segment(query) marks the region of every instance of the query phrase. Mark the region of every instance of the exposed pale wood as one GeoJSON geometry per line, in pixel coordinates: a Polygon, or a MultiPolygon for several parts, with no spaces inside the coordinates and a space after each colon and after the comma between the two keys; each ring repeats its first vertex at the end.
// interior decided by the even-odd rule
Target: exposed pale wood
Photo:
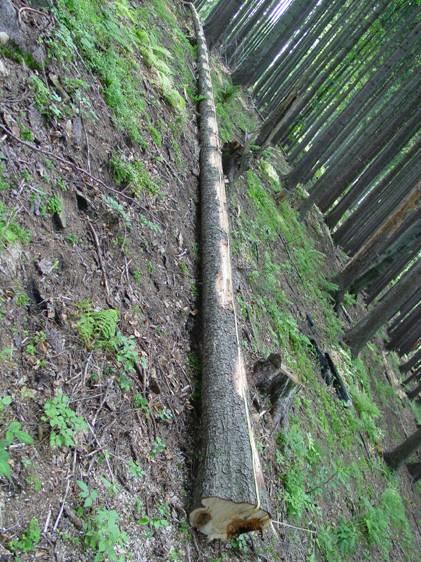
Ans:
{"type": "Polygon", "coordinates": [[[255,445],[249,409],[247,379],[239,339],[233,289],[229,239],[229,223],[215,106],[213,95],[207,47],[202,27],[195,8],[191,5],[198,41],[199,90],[204,99],[200,102],[201,234],[203,294],[202,301],[203,305],[202,408],[202,453],[190,520],[191,524],[211,539],[228,539],[246,532],[265,529],[271,523],[262,470],[255,445]]]}

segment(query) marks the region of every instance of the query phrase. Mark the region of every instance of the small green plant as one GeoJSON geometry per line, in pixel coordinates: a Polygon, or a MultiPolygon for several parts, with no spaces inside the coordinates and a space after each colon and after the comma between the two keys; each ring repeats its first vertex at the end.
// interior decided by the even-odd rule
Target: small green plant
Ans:
{"type": "Polygon", "coordinates": [[[27,293],[20,292],[15,295],[15,301],[17,306],[23,307],[27,307],[30,303],[30,299],[27,293]]]}
{"type": "Polygon", "coordinates": [[[154,126],[150,125],[148,129],[152,139],[157,146],[160,147],[162,146],[162,137],[159,131],[154,126]]]}
{"type": "Polygon", "coordinates": [[[34,91],[34,101],[37,108],[41,114],[48,118],[53,118],[60,119],[63,117],[63,113],[59,106],[63,100],[55,92],[51,91],[45,83],[39,77],[34,74],[31,78],[31,84],[34,91]]]}
{"type": "Polygon", "coordinates": [[[141,271],[137,270],[134,270],[132,274],[134,279],[137,284],[140,284],[142,276],[142,275],[141,271]]]}
{"type": "Polygon", "coordinates": [[[19,539],[15,539],[9,542],[8,546],[11,551],[15,552],[19,552],[28,553],[34,551],[41,539],[41,531],[38,520],[36,517],[32,518],[26,531],[23,533],[19,539]]]}
{"type": "Polygon", "coordinates": [[[348,292],[346,292],[343,299],[344,305],[348,307],[350,306],[354,306],[357,302],[356,296],[348,292]]]}
{"type": "Polygon", "coordinates": [[[159,187],[150,175],[143,162],[139,161],[129,161],[122,155],[114,154],[110,161],[110,166],[115,178],[117,185],[129,188],[136,197],[140,196],[144,190],[148,191],[153,194],[158,193],[159,187]]]}
{"type": "Polygon", "coordinates": [[[83,507],[86,509],[91,508],[94,504],[98,496],[98,494],[96,490],[90,488],[85,482],[78,479],[77,484],[81,491],[79,494],[80,497],[83,501],[83,507]]]}
{"type": "Polygon", "coordinates": [[[11,404],[13,400],[11,396],[7,396],[7,395],[0,398],[0,413],[1,413],[11,404]]]}
{"type": "Polygon", "coordinates": [[[123,561],[125,558],[116,551],[121,549],[127,541],[128,537],[126,533],[121,530],[119,524],[119,514],[114,510],[110,510],[103,508],[98,508],[86,524],[84,541],[86,546],[95,552],[94,562],[111,561],[123,561]]]}
{"type": "Polygon", "coordinates": [[[10,184],[5,174],[5,168],[2,162],[0,162],[0,192],[3,191],[7,190],[10,188],[10,184]]]}
{"type": "MultiPolygon", "coordinates": [[[[4,437],[0,441],[0,475],[10,478],[11,476],[11,470],[9,462],[10,456],[9,457],[8,447],[15,441],[24,444],[29,445],[33,444],[33,439],[28,433],[22,430],[21,422],[14,420],[9,423],[4,437]]],[[[6,406],[8,401],[6,400],[6,406]]]]}
{"type": "Polygon", "coordinates": [[[34,356],[38,353],[39,345],[44,343],[47,339],[45,332],[41,330],[42,331],[38,331],[31,337],[30,337],[28,342],[25,347],[25,352],[29,355],[34,356]]]}
{"type": "Polygon", "coordinates": [[[46,204],[46,208],[47,212],[51,215],[58,215],[62,213],[63,211],[63,204],[61,198],[55,195],[49,197],[46,204]]]}
{"type": "Polygon", "coordinates": [[[136,393],[133,398],[134,403],[135,407],[141,410],[144,414],[149,415],[150,413],[150,408],[148,399],[145,397],[140,393],[136,393]]]}
{"type": "Polygon", "coordinates": [[[35,137],[34,136],[33,132],[27,127],[25,126],[21,126],[20,129],[20,138],[28,142],[33,142],[35,137]]]}
{"type": "Polygon", "coordinates": [[[129,460],[127,464],[128,472],[133,476],[137,478],[143,478],[145,474],[145,472],[143,468],[139,465],[139,463],[133,460],[129,460]]]}
{"type": "Polygon", "coordinates": [[[128,392],[132,389],[133,385],[133,381],[123,373],[119,375],[118,379],[118,383],[122,392],[128,392]]]}
{"type": "Polygon", "coordinates": [[[28,243],[31,237],[29,233],[14,221],[15,213],[7,209],[4,203],[0,201],[0,251],[8,246],[17,242],[28,243]]]}
{"type": "Polygon", "coordinates": [[[155,458],[160,454],[166,449],[166,445],[163,439],[158,436],[157,436],[154,441],[152,445],[151,452],[150,454],[152,458],[155,458]]]}
{"type": "Polygon", "coordinates": [[[70,233],[65,236],[65,241],[72,246],[75,246],[79,244],[79,239],[76,234],[70,233]]]}
{"type": "Polygon", "coordinates": [[[124,225],[129,229],[132,227],[132,224],[129,216],[124,206],[112,197],[108,196],[103,196],[103,200],[107,208],[116,216],[118,220],[121,220],[124,225]]]}
{"type": "Polygon", "coordinates": [[[50,444],[52,448],[61,447],[74,447],[76,435],[83,432],[88,428],[84,418],[77,415],[75,411],[70,407],[70,400],[68,396],[59,391],[52,399],[47,400],[44,406],[44,415],[42,419],[48,422],[51,428],[50,439],[50,444]]]}
{"type": "Polygon", "coordinates": [[[13,364],[13,349],[10,347],[6,347],[1,350],[0,351],[0,365],[4,366],[5,367],[12,366],[13,364]]]}
{"type": "Polygon", "coordinates": [[[118,310],[112,309],[95,311],[88,309],[82,313],[80,318],[76,326],[78,332],[85,346],[89,348],[96,347],[108,349],[110,347],[110,343],[116,335],[119,316],[118,310]]]}
{"type": "Polygon", "coordinates": [[[189,270],[188,271],[188,266],[186,262],[182,261],[178,263],[178,265],[179,269],[182,275],[185,276],[187,275],[189,270]]]}

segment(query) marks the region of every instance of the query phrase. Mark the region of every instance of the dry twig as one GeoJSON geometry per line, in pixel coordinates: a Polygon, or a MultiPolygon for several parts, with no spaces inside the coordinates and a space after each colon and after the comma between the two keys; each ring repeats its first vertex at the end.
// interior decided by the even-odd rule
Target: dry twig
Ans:
{"type": "Polygon", "coordinates": [[[7,128],[3,125],[0,124],[0,130],[4,131],[8,136],[20,144],[36,152],[38,152],[56,160],[64,165],[69,167],[85,176],[98,185],[111,192],[115,193],[129,201],[145,212],[148,211],[137,202],[134,198],[127,195],[123,192],[109,186],[104,182],[76,164],[50,151],[38,147],[31,143],[21,139],[15,135],[7,128]]]}
{"type": "Polygon", "coordinates": [[[111,300],[112,300],[109,287],[108,278],[102,256],[101,249],[98,236],[90,220],[88,218],[88,224],[93,236],[96,247],[99,263],[103,276],[104,285],[106,290],[107,298],[107,303],[112,307],[111,300]]]}

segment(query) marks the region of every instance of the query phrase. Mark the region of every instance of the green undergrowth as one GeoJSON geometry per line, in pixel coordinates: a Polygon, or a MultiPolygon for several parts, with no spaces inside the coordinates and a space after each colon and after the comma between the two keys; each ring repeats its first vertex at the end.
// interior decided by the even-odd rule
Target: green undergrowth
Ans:
{"type": "Polygon", "coordinates": [[[308,559],[339,562],[357,559],[389,560],[395,537],[406,561],[413,560],[415,554],[412,533],[400,487],[399,477],[388,470],[380,456],[387,428],[382,421],[386,407],[397,409],[403,406],[384,375],[384,359],[374,344],[369,344],[360,359],[353,360],[347,350],[341,347],[342,324],[334,312],[330,296],[332,288],[329,266],[326,256],[317,250],[311,235],[287,199],[277,202],[279,188],[272,170],[269,175],[260,161],[254,167],[239,178],[229,191],[231,208],[242,210],[232,217],[233,252],[237,257],[240,270],[247,278],[248,288],[238,296],[238,308],[243,319],[251,324],[253,335],[252,351],[262,357],[274,351],[280,351],[285,362],[302,381],[303,387],[295,399],[288,430],[278,435],[275,454],[276,471],[279,484],[277,499],[285,508],[289,522],[317,531],[307,543],[308,559]],[[315,321],[318,344],[329,348],[352,400],[352,407],[347,407],[338,398],[333,388],[325,384],[308,338],[304,333],[308,328],[305,317],[307,311],[315,321]]]}
{"type": "Polygon", "coordinates": [[[258,127],[256,116],[249,110],[244,96],[240,87],[233,85],[228,75],[224,73],[217,60],[213,58],[211,61],[211,75],[216,108],[220,139],[222,144],[228,142],[235,140],[242,140],[247,133],[253,133],[258,127]]]}
{"type": "Polygon", "coordinates": [[[4,203],[0,201],[0,252],[5,248],[18,242],[27,243],[31,237],[29,233],[16,222],[16,213],[7,207],[4,203]]]}
{"type": "Polygon", "coordinates": [[[84,64],[101,80],[105,101],[112,110],[117,124],[138,145],[145,147],[142,120],[149,122],[150,118],[145,99],[144,80],[149,81],[176,115],[185,118],[186,108],[184,89],[193,82],[193,76],[189,68],[187,54],[194,55],[193,49],[181,31],[171,5],[163,0],[153,0],[142,6],[135,6],[126,0],[111,2],[102,2],[98,0],[58,0],[54,12],[58,25],[54,38],[49,41],[50,56],[67,64],[71,61],[83,59],[84,64]]]}

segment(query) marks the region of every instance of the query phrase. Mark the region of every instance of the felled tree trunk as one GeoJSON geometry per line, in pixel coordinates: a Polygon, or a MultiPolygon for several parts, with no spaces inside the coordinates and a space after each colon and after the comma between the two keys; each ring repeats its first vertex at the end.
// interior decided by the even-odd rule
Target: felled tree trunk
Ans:
{"type": "Polygon", "coordinates": [[[200,94],[205,98],[200,102],[201,223],[203,296],[202,423],[202,448],[201,463],[195,491],[194,508],[190,515],[191,524],[212,539],[227,539],[252,530],[262,530],[270,524],[269,510],[263,475],[255,445],[249,410],[247,380],[240,346],[234,301],[229,240],[229,225],[216,114],[211,81],[207,47],[202,27],[196,11],[191,5],[198,41],[198,60],[200,94]]]}
{"type": "Polygon", "coordinates": [[[288,414],[295,395],[300,386],[297,377],[282,365],[281,356],[276,353],[271,353],[267,359],[256,362],[254,369],[254,374],[256,378],[256,386],[259,391],[269,397],[271,405],[271,411],[273,422],[273,431],[280,425],[287,428],[288,422],[288,414]]]}

